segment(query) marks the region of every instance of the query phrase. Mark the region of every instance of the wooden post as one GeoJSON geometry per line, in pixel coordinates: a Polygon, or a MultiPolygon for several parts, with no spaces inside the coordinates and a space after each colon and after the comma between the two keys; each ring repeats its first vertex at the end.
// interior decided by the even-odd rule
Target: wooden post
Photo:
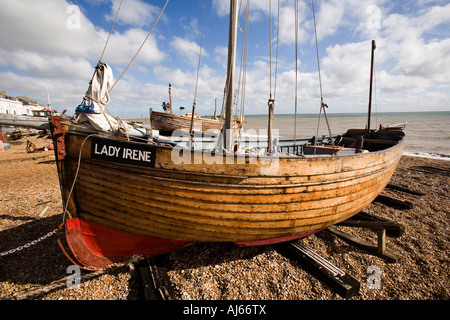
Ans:
{"type": "Polygon", "coordinates": [[[217,103],[218,99],[216,96],[215,100],[215,104],[214,119],[218,118],[217,117],[217,103]]]}
{"type": "Polygon", "coordinates": [[[268,143],[267,154],[271,154],[273,146],[272,145],[272,130],[273,114],[275,101],[271,96],[268,102],[269,111],[268,128],[268,143]]]}
{"type": "Polygon", "coordinates": [[[150,132],[152,132],[152,119],[151,121],[152,115],[152,108],[150,108],[149,111],[149,120],[150,124],[149,122],[150,128],[150,132]]]}
{"type": "Polygon", "coordinates": [[[193,133],[194,117],[196,106],[196,102],[194,101],[192,109],[191,119],[190,126],[189,134],[190,136],[190,148],[194,147],[193,146],[193,138],[194,134],[193,133]]]}
{"type": "Polygon", "coordinates": [[[384,255],[386,251],[386,240],[385,242],[386,236],[386,230],[384,229],[379,229],[378,231],[377,229],[377,233],[378,239],[377,237],[378,247],[378,254],[380,255],[384,255]]]}
{"type": "Polygon", "coordinates": [[[375,40],[372,40],[372,46],[371,65],[370,83],[369,94],[369,100],[368,113],[368,117],[367,132],[370,132],[371,112],[372,94],[373,75],[374,63],[374,52],[376,48],[376,45],[375,40]]]}
{"type": "Polygon", "coordinates": [[[238,16],[237,12],[238,8],[237,0],[230,0],[230,14],[229,37],[228,57],[227,68],[227,80],[226,85],[227,91],[226,100],[225,115],[225,119],[223,129],[224,147],[228,152],[232,152],[233,138],[232,125],[234,97],[234,82],[235,68],[236,46],[237,32],[238,16]]]}
{"type": "Polygon", "coordinates": [[[172,104],[171,89],[171,85],[169,82],[169,98],[170,110],[170,114],[173,114],[172,108],[172,104]]]}
{"type": "Polygon", "coordinates": [[[379,256],[383,258],[388,262],[397,263],[399,259],[398,256],[386,250],[385,240],[386,230],[379,230],[378,235],[378,245],[376,246],[369,242],[332,227],[328,227],[326,230],[345,241],[353,245],[359,246],[370,252],[379,256]]]}

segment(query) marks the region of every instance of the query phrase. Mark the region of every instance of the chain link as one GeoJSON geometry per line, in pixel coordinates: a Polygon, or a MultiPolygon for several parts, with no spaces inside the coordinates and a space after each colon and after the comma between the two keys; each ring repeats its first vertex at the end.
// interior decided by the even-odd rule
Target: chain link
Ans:
{"type": "Polygon", "coordinates": [[[13,253],[20,251],[26,248],[28,248],[46,239],[55,234],[59,231],[59,228],[56,228],[56,229],[37,239],[16,248],[0,253],[0,255],[1,257],[6,256],[13,253]]]}

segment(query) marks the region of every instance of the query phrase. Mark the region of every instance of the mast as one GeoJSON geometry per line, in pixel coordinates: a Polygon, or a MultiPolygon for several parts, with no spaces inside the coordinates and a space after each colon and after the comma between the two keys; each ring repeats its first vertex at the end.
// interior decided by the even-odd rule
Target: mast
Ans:
{"type": "Polygon", "coordinates": [[[374,52],[376,48],[376,45],[375,40],[372,40],[372,44],[371,63],[371,67],[370,82],[369,97],[368,114],[368,118],[367,131],[369,134],[370,130],[371,113],[372,95],[373,75],[374,65],[374,52]]]}
{"type": "Polygon", "coordinates": [[[218,118],[217,117],[217,103],[218,99],[216,96],[215,100],[215,104],[214,119],[218,118]]]}
{"type": "Polygon", "coordinates": [[[48,86],[46,83],[46,87],[47,93],[48,102],[47,106],[50,111],[51,109],[50,97],[49,94],[48,86]]]}
{"type": "Polygon", "coordinates": [[[225,118],[224,125],[222,129],[224,140],[224,147],[228,152],[232,151],[233,137],[233,132],[232,127],[233,121],[233,109],[234,83],[235,63],[236,51],[237,29],[238,18],[237,11],[237,0],[230,0],[230,14],[229,37],[228,59],[227,64],[227,77],[226,84],[227,92],[226,96],[225,113],[225,118]]]}
{"type": "Polygon", "coordinates": [[[170,104],[169,106],[170,110],[170,114],[172,114],[173,113],[172,108],[172,102],[171,89],[171,85],[169,82],[169,104],[170,104]]]}

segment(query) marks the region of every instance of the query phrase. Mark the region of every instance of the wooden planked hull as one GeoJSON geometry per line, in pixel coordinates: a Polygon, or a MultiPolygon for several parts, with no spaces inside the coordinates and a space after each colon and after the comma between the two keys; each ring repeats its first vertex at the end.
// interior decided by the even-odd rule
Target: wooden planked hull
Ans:
{"type": "MultiPolygon", "coordinates": [[[[164,133],[168,133],[172,132],[176,130],[184,130],[189,132],[191,123],[191,116],[185,116],[152,111],[150,118],[152,129],[158,130],[164,133]]],[[[216,132],[220,131],[221,127],[221,122],[216,119],[210,119],[194,117],[193,130],[203,132],[210,130],[216,132]]]]}
{"type": "MultiPolygon", "coordinates": [[[[93,153],[97,148],[92,138],[80,134],[66,133],[65,138],[66,157],[58,163],[64,201],[68,208],[69,219],[79,219],[130,235],[162,240],[167,251],[194,242],[215,242],[226,241],[246,245],[271,243],[305,236],[347,219],[359,212],[376,198],[388,183],[395,170],[403,150],[403,140],[383,151],[341,156],[273,157],[260,157],[238,156],[228,157],[197,152],[185,153],[168,147],[154,146],[155,157],[152,168],[96,159],[93,153]],[[73,192],[69,195],[74,179],[73,192]],[[167,246],[167,240],[174,245],[167,246]]],[[[134,253],[145,252],[143,248],[136,247],[129,251],[134,253]]],[[[116,259],[123,260],[124,254],[116,254],[116,259]]],[[[137,144],[130,143],[130,148],[137,144]]],[[[99,142],[105,139],[96,138],[99,142]]]]}

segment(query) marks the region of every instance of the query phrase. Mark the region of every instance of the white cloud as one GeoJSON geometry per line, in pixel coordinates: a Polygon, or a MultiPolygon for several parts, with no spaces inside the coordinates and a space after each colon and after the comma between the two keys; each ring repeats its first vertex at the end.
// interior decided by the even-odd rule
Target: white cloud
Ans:
{"type": "Polygon", "coordinates": [[[212,2],[212,6],[217,14],[221,17],[228,15],[230,10],[230,1],[228,0],[213,0],[212,2]]]}
{"type": "MultiPolygon", "coordinates": [[[[279,25],[280,33],[280,44],[295,44],[295,7],[284,5],[280,7],[280,21],[279,25]]],[[[307,41],[311,34],[311,29],[313,25],[311,21],[307,19],[307,6],[300,6],[298,16],[299,31],[298,37],[299,43],[303,43],[307,41]]],[[[277,12],[273,12],[275,21],[276,24],[276,18],[277,12]]]]}
{"type": "Polygon", "coordinates": [[[215,61],[220,64],[226,69],[228,52],[228,47],[224,46],[219,46],[214,49],[215,57],[215,61]]]}
{"type": "Polygon", "coordinates": [[[40,54],[35,52],[22,50],[10,51],[4,50],[0,48],[0,65],[12,67],[31,76],[45,78],[52,78],[56,79],[61,78],[71,79],[78,78],[76,79],[84,78],[88,74],[92,72],[92,66],[87,60],[80,58],[78,59],[70,57],[66,55],[54,56],[47,54],[40,54]]]}
{"type": "MultiPolygon", "coordinates": [[[[106,50],[104,61],[110,64],[116,64],[127,65],[134,56],[149,33],[144,30],[132,28],[127,30],[122,33],[114,32],[111,37],[106,50]]],[[[136,63],[138,62],[146,64],[152,64],[160,62],[164,57],[164,53],[159,50],[155,36],[150,35],[136,59],[136,63]]]]}
{"type": "Polygon", "coordinates": [[[68,29],[68,21],[73,13],[67,9],[72,5],[65,1],[61,1],[43,0],[39,1],[27,0],[20,1],[8,0],[3,0],[0,15],[0,33],[2,41],[2,48],[9,50],[17,50],[17,49],[42,53],[64,54],[74,57],[87,57],[95,54],[99,55],[101,44],[106,38],[106,34],[96,29],[92,23],[81,13],[79,21],[79,28],[68,29]]]}
{"type": "Polygon", "coordinates": [[[431,80],[430,85],[446,83],[450,83],[450,39],[437,39],[433,38],[427,40],[427,33],[432,32],[432,29],[445,23],[449,26],[450,8],[450,4],[444,7],[432,7],[422,13],[424,14],[413,17],[410,17],[397,14],[393,14],[387,17],[383,22],[383,29],[381,34],[385,38],[384,41],[388,46],[388,51],[386,55],[398,62],[393,70],[407,76],[422,78],[431,80]]]}
{"type": "MultiPolygon", "coordinates": [[[[188,62],[192,66],[197,66],[199,58],[200,50],[200,46],[196,42],[187,40],[179,37],[174,37],[170,44],[175,51],[178,56],[184,61],[188,62]]],[[[202,57],[206,57],[209,55],[203,47],[202,50],[202,57]]]]}
{"type": "Polygon", "coordinates": [[[47,86],[49,91],[51,102],[53,106],[57,106],[59,111],[66,109],[73,111],[76,106],[81,102],[82,96],[87,88],[86,84],[89,80],[88,75],[85,80],[76,79],[72,79],[69,81],[55,81],[51,79],[20,75],[9,71],[0,73],[0,86],[8,92],[18,90],[22,94],[34,99],[43,104],[47,104],[47,86]]]}
{"type": "MultiPolygon", "coordinates": [[[[66,1],[42,0],[3,0],[0,15],[0,35],[2,39],[2,45],[0,49],[0,67],[8,68],[9,72],[2,72],[0,79],[0,89],[17,92],[21,95],[40,97],[46,102],[46,85],[52,96],[52,104],[62,103],[59,108],[73,107],[78,104],[87,88],[90,78],[103,49],[109,32],[97,27],[83,14],[83,10],[73,10],[75,6],[66,1]],[[75,91],[79,96],[75,99],[75,91]]],[[[122,32],[113,32],[104,57],[103,62],[114,65],[124,65],[128,64],[148,34],[147,30],[133,28],[122,32]]],[[[145,70],[145,65],[151,65],[160,62],[164,57],[164,53],[159,50],[155,38],[151,35],[133,64],[140,70],[145,70]]],[[[141,15],[133,16],[132,12],[147,10],[149,5],[138,1],[127,1],[128,8],[122,12],[122,22],[136,18],[148,18],[145,14],[153,14],[154,10],[141,15]]]]}
{"type": "MultiPolygon", "coordinates": [[[[133,27],[143,27],[147,26],[152,25],[160,13],[161,9],[155,6],[139,0],[128,0],[124,1],[120,9],[119,15],[117,17],[117,23],[129,25],[133,27]]],[[[111,12],[105,16],[108,21],[113,22],[116,16],[121,0],[111,0],[112,4],[111,8],[111,12]]]]}
{"type": "Polygon", "coordinates": [[[336,33],[340,25],[346,11],[345,4],[344,2],[336,0],[325,2],[321,2],[320,10],[316,16],[317,29],[318,39],[320,40],[325,38],[336,33]]]}

